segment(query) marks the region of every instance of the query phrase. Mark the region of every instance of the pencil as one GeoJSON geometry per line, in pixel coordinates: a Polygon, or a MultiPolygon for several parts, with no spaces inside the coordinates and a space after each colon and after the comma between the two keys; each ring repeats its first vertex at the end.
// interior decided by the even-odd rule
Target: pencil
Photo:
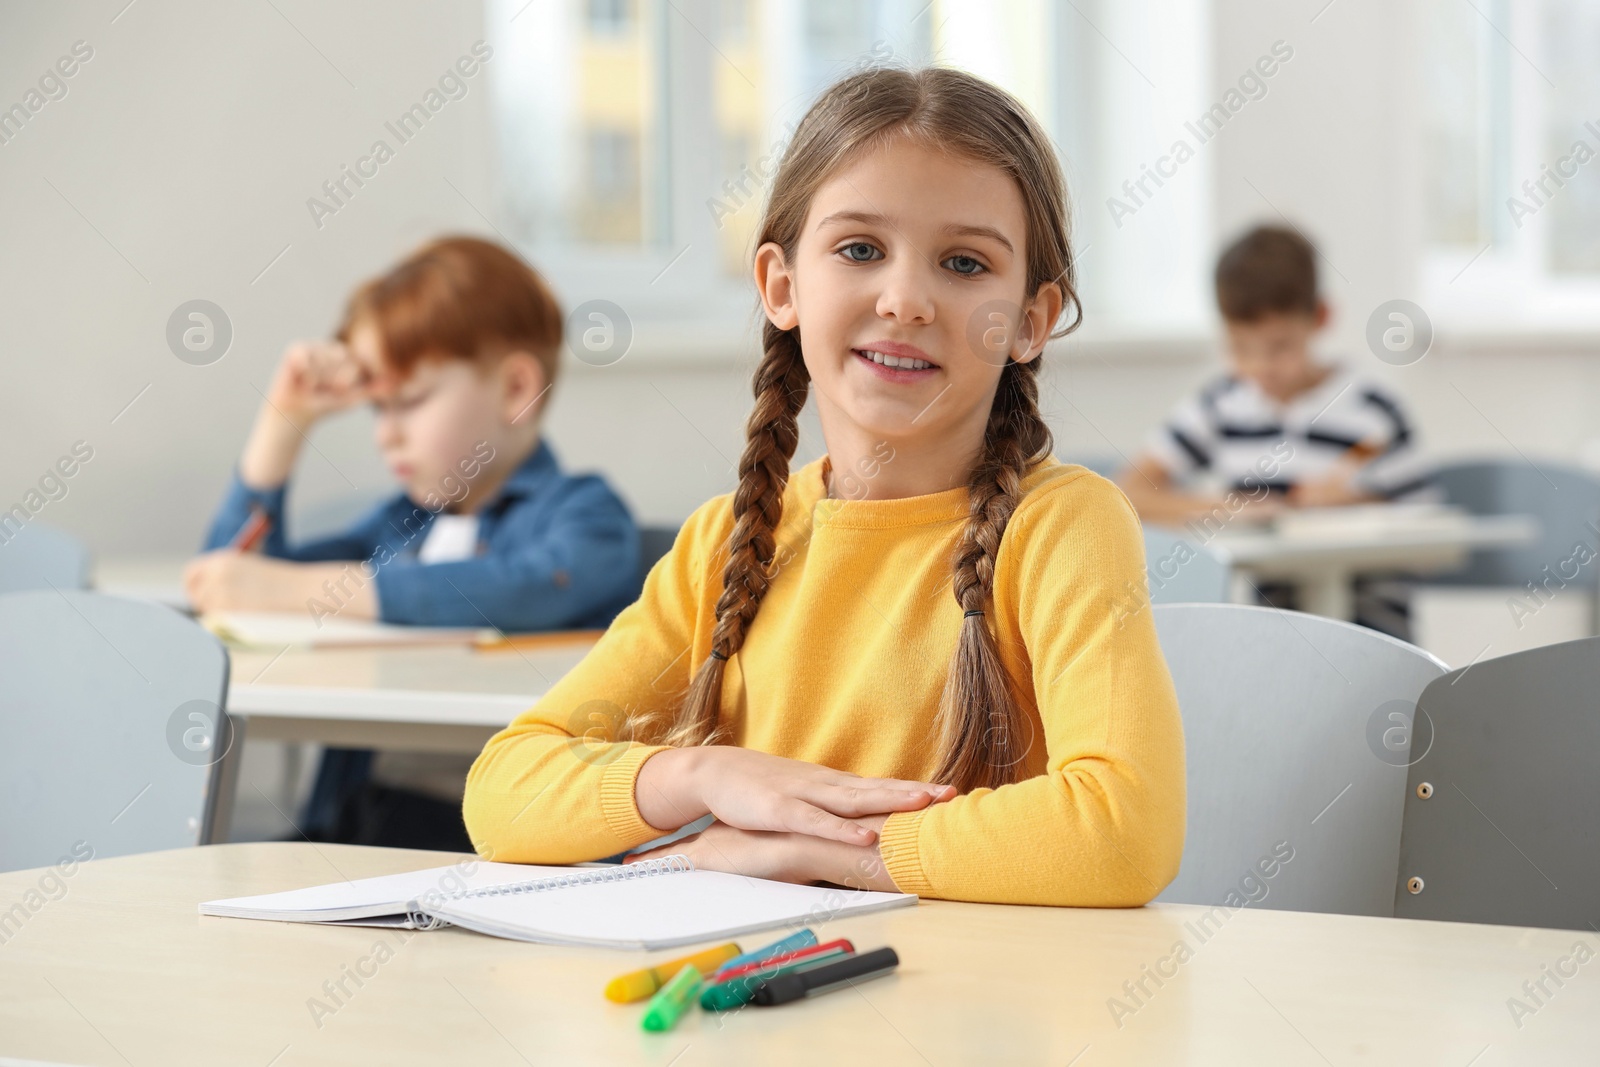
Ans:
{"type": "Polygon", "coordinates": [[[235,537],[232,547],[241,552],[249,552],[256,549],[272,528],[272,520],[262,508],[254,506],[250,517],[235,537]]]}
{"type": "Polygon", "coordinates": [[[604,629],[591,629],[519,634],[501,634],[474,641],[474,648],[480,652],[498,652],[516,650],[526,650],[592,644],[604,633],[604,629]]]}

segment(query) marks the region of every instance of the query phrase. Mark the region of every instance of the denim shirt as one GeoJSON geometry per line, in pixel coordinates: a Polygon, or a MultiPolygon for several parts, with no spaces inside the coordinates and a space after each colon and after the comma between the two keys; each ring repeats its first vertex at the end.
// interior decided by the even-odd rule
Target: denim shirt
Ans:
{"type": "Polygon", "coordinates": [[[510,476],[494,498],[479,509],[478,555],[468,560],[423,564],[416,558],[435,514],[402,493],[380,505],[342,534],[292,545],[284,535],[285,486],[262,492],[243,485],[236,467],[231,484],[204,542],[205,551],[228,546],[259,506],[273,522],[261,550],[268,556],[299,562],[358,561],[364,565],[349,569],[354,581],[375,580],[380,620],[397,624],[494,627],[504,631],[603,628],[641,593],[639,531],[626,505],[599,474],[565,475],[548,441],[541,438],[533,452],[510,476]]]}

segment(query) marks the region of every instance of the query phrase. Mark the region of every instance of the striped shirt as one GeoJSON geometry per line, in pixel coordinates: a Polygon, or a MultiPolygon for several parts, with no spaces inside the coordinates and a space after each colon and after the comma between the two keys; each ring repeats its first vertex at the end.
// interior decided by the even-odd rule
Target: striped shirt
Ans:
{"type": "Polygon", "coordinates": [[[1264,484],[1276,492],[1325,476],[1336,463],[1358,446],[1374,457],[1357,471],[1355,487],[1383,498],[1409,497],[1428,485],[1428,473],[1417,450],[1416,435],[1398,400],[1385,388],[1336,364],[1323,382],[1283,404],[1267,396],[1253,382],[1230,376],[1215,380],[1175,409],[1165,424],[1151,433],[1145,451],[1177,482],[1210,482],[1217,490],[1257,490],[1264,484]]]}

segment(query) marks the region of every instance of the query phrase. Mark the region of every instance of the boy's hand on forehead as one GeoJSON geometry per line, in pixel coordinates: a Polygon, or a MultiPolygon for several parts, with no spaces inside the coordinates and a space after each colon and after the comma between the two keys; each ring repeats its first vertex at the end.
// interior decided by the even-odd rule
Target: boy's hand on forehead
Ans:
{"type": "Polygon", "coordinates": [[[363,402],[369,398],[372,381],[372,373],[339,341],[295,341],[285,350],[268,395],[269,400],[284,415],[303,429],[320,418],[363,402]]]}

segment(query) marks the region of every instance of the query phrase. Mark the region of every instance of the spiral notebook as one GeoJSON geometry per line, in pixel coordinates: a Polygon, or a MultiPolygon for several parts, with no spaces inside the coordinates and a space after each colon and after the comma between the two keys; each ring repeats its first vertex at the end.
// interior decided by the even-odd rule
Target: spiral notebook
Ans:
{"type": "Polygon", "coordinates": [[[444,867],[271,894],[202,902],[202,915],[266,920],[429,929],[448,924],[499,937],[542,943],[653,950],[733,937],[770,928],[814,923],[917,903],[915,895],[807,886],[695,869],[687,856],[675,855],[630,864],[587,868],[543,867],[478,861],[464,874],[459,867],[444,867]]]}

